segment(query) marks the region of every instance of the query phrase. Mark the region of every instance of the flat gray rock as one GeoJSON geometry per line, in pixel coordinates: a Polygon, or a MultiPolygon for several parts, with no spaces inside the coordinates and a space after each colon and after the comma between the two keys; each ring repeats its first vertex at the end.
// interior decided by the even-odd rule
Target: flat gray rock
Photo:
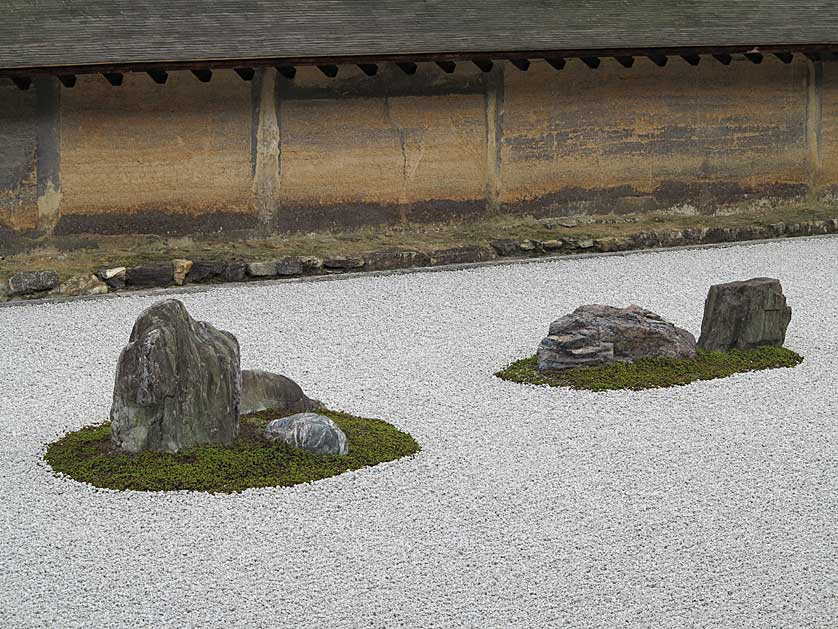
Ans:
{"type": "Polygon", "coordinates": [[[748,280],[710,286],[706,302],[698,347],[710,351],[724,351],[730,349],[745,349],[763,346],[783,346],[788,325],[791,319],[792,309],[788,306],[779,280],[770,278],[755,278],[748,280]]]}
{"type": "Polygon", "coordinates": [[[694,335],[663,320],[659,315],[634,305],[624,308],[593,304],[582,306],[552,323],[547,337],[543,339],[537,351],[538,369],[553,371],[585,366],[592,366],[618,362],[631,362],[640,358],[661,357],[685,358],[695,356],[696,344],[694,335]]]}
{"type": "Polygon", "coordinates": [[[50,270],[43,271],[27,271],[15,273],[8,280],[8,296],[30,295],[35,294],[53,289],[59,285],[59,277],[56,271],[50,270]]]}
{"type": "Polygon", "coordinates": [[[238,342],[232,334],[218,330],[210,324],[193,320],[180,300],[170,299],[156,303],[141,313],[133,328],[128,345],[121,352],[116,373],[112,407],[110,412],[112,439],[115,445],[128,452],[150,450],[174,453],[193,446],[210,443],[231,444],[238,434],[240,391],[240,358],[238,342]]]}
{"type": "Polygon", "coordinates": [[[260,370],[242,370],[241,375],[241,391],[240,414],[244,415],[256,412],[269,410],[284,415],[289,415],[319,410],[321,406],[320,402],[308,398],[298,384],[289,378],[282,375],[260,370]]]}
{"type": "Polygon", "coordinates": [[[272,441],[281,441],[292,447],[300,448],[317,455],[344,455],[348,454],[348,448],[346,436],[336,424],[328,417],[314,413],[301,413],[271,421],[266,428],[265,437],[272,441]]]}

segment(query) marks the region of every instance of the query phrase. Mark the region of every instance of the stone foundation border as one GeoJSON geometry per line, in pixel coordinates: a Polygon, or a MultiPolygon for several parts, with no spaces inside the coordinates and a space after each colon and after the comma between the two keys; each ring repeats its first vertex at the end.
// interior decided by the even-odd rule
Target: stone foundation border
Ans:
{"type": "Polygon", "coordinates": [[[759,241],[775,241],[793,237],[811,237],[838,233],[838,218],[791,223],[777,223],[736,227],[694,228],[683,230],[644,231],[630,236],[597,238],[564,238],[560,240],[528,240],[496,239],[482,245],[469,245],[427,252],[400,250],[377,251],[356,257],[332,257],[296,256],[273,260],[244,261],[240,260],[225,261],[175,260],[169,263],[102,269],[60,282],[54,272],[21,272],[5,280],[0,288],[0,307],[36,302],[59,302],[75,298],[89,298],[106,294],[133,295],[139,292],[190,292],[211,285],[248,282],[316,280],[355,275],[457,268],[538,260],[568,259],[598,255],[616,255],[651,250],[722,246],[759,241]],[[11,286],[17,287],[17,294],[9,295],[11,286]],[[52,278],[47,285],[43,280],[45,274],[52,278]]]}

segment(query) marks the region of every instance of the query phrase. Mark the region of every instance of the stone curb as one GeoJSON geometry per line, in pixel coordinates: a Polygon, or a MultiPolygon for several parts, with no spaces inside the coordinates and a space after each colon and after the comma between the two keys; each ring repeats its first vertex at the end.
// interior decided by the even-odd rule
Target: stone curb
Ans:
{"type": "MultiPolygon", "coordinates": [[[[413,251],[379,251],[360,257],[338,257],[322,259],[310,256],[247,263],[242,261],[216,262],[174,260],[170,263],[126,268],[103,269],[89,277],[97,281],[95,294],[61,295],[58,288],[4,302],[0,294],[0,307],[37,303],[60,303],[73,299],[88,299],[93,297],[186,292],[202,292],[213,286],[275,283],[279,281],[312,281],[372,275],[478,267],[488,265],[585,258],[593,256],[634,254],[652,251],[703,248],[785,240],[790,237],[811,237],[838,233],[838,218],[790,224],[779,223],[731,228],[696,228],[680,231],[646,231],[631,236],[594,239],[566,238],[552,241],[497,239],[486,245],[470,245],[425,253],[413,251]],[[104,284],[110,289],[106,294],[98,288],[104,284]],[[184,265],[190,268],[184,274],[184,265]]],[[[19,286],[20,280],[17,274],[12,277],[19,286]]]]}

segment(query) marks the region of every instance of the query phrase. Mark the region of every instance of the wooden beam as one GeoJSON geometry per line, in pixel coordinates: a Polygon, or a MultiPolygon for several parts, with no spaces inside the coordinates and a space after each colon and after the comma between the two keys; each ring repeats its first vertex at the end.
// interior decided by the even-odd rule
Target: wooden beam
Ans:
{"type": "Polygon", "coordinates": [[[764,58],[764,57],[761,53],[753,52],[748,52],[750,53],[745,53],[745,57],[750,61],[755,64],[761,64],[764,58]]]}
{"type": "Polygon", "coordinates": [[[471,61],[477,68],[486,73],[490,72],[493,68],[493,61],[489,59],[477,59],[471,61]]]}
{"type": "Polygon", "coordinates": [[[364,63],[362,64],[357,64],[364,74],[370,77],[372,77],[376,75],[378,71],[378,65],[373,63],[364,63]]]}
{"type": "Polygon", "coordinates": [[[405,74],[410,75],[415,75],[417,71],[418,67],[416,63],[410,62],[397,62],[396,64],[405,74]]]}
{"type": "Polygon", "coordinates": [[[287,79],[294,79],[296,75],[296,68],[292,65],[283,64],[276,66],[278,73],[287,79]]]}
{"type": "Polygon", "coordinates": [[[212,77],[212,71],[208,69],[193,69],[191,71],[196,78],[200,81],[206,83],[210,81],[212,77]]]}
{"type": "Polygon", "coordinates": [[[601,61],[599,57],[593,56],[580,57],[580,60],[591,69],[597,69],[600,65],[601,61]]]}
{"type": "Polygon", "coordinates": [[[114,72],[107,72],[102,74],[112,86],[121,86],[123,82],[124,75],[122,73],[114,72]]]}
{"type": "Polygon", "coordinates": [[[450,74],[454,72],[456,68],[456,63],[452,61],[437,61],[436,63],[438,67],[439,67],[446,73],[450,74]]]}
{"type": "Polygon", "coordinates": [[[147,73],[152,79],[155,83],[160,84],[166,84],[168,77],[168,72],[161,70],[149,70],[147,73]]]}
{"type": "Polygon", "coordinates": [[[519,70],[525,73],[530,67],[530,61],[527,59],[509,59],[509,62],[519,70]]]}
{"type": "Polygon", "coordinates": [[[333,64],[326,64],[324,65],[317,65],[317,68],[326,76],[330,78],[335,78],[338,73],[338,66],[333,64]]]}
{"type": "Polygon", "coordinates": [[[774,56],[785,64],[791,64],[793,60],[793,53],[789,52],[774,52],[774,56]]]}
{"type": "Polygon", "coordinates": [[[720,63],[726,66],[730,65],[732,61],[732,57],[730,54],[726,54],[714,54],[713,57],[720,63]]]}
{"type": "Polygon", "coordinates": [[[663,67],[667,65],[668,57],[664,55],[656,54],[650,54],[646,56],[654,63],[659,67],[663,67]]]}
{"type": "Polygon", "coordinates": [[[561,71],[566,65],[566,60],[561,57],[549,57],[544,60],[556,70],[561,71]]]}
{"type": "Polygon", "coordinates": [[[682,59],[692,66],[698,66],[700,62],[701,58],[699,55],[682,55],[682,59]]]}
{"type": "Polygon", "coordinates": [[[58,79],[64,87],[71,88],[75,86],[77,81],[76,75],[72,74],[66,75],[59,75],[58,79]]]}
{"type": "Polygon", "coordinates": [[[238,67],[233,69],[243,81],[252,81],[255,75],[255,71],[254,68],[248,67],[238,67]]]}
{"type": "Polygon", "coordinates": [[[619,56],[614,58],[624,67],[627,68],[631,68],[634,64],[634,56],[619,56]]]}

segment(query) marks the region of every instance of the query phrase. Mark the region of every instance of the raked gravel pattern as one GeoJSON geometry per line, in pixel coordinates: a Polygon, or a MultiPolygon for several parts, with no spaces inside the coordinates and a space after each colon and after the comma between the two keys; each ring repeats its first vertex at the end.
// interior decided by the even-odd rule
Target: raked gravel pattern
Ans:
{"type": "Polygon", "coordinates": [[[416,436],[424,449],[415,457],[294,488],[254,490],[235,495],[101,491],[54,475],[42,459],[44,446],[67,431],[107,418],[117,358],[137,314],[160,296],[139,296],[0,309],[0,624],[4,627],[353,627],[836,626],[838,617],[838,237],[698,250],[686,250],[330,281],[225,287],[180,296],[193,315],[238,335],[244,366],[286,373],[333,409],[387,419],[416,436]],[[780,277],[794,313],[786,344],[806,356],[802,366],[657,391],[596,393],[524,386],[495,379],[492,372],[534,351],[551,320],[583,303],[639,304],[698,334],[708,285],[753,276],[780,277]]]}

